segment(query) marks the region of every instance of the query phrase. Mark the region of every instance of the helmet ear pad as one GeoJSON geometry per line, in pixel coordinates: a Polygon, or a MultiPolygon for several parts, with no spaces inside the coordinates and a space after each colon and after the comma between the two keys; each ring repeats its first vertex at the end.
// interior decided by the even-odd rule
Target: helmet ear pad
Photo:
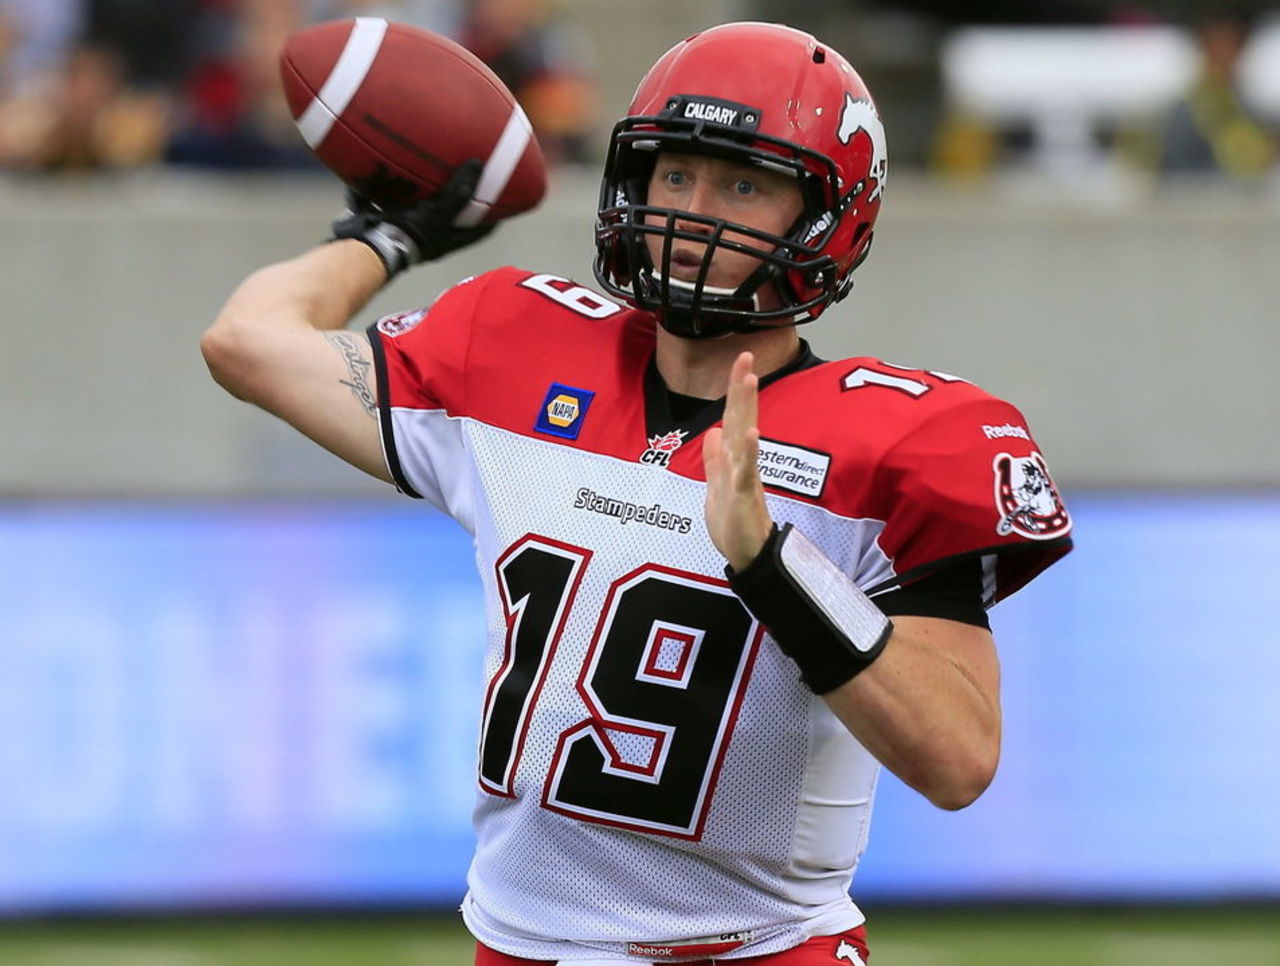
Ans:
{"type": "MultiPolygon", "coordinates": [[[[610,153],[609,162],[616,165],[613,179],[606,178],[606,190],[612,180],[615,195],[614,204],[617,208],[634,209],[647,205],[649,185],[658,159],[658,150],[618,149],[616,143],[610,153]]],[[[652,268],[645,245],[634,245],[634,239],[628,236],[626,242],[613,246],[611,268],[620,284],[630,286],[638,271],[652,268]]],[[[602,198],[601,207],[606,205],[602,198]]]]}

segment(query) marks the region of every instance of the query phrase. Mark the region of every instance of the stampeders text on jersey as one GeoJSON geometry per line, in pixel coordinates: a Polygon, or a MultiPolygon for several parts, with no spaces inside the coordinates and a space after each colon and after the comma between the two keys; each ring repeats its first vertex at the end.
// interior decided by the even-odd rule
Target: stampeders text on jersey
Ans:
{"type": "Polygon", "coordinates": [[[690,517],[682,516],[663,509],[661,505],[645,506],[605,496],[585,487],[577,491],[573,505],[574,509],[583,509],[617,518],[621,524],[636,522],[674,531],[685,535],[691,531],[693,521],[690,517]]]}

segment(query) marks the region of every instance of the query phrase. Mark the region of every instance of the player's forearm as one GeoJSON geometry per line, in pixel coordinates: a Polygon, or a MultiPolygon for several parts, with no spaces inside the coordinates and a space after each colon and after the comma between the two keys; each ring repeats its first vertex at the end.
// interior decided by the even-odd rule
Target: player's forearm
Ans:
{"type": "MultiPolygon", "coordinates": [[[[861,674],[823,697],[854,736],[893,773],[940,808],[957,809],[972,803],[987,788],[995,773],[1000,751],[1001,718],[995,679],[983,686],[962,663],[951,659],[945,648],[930,640],[929,627],[918,624],[919,619],[896,618],[893,635],[881,656],[861,674]]],[[[994,678],[999,674],[993,666],[989,674],[994,678]]]]}
{"type": "Polygon", "coordinates": [[[345,240],[323,245],[291,260],[268,266],[253,273],[235,290],[201,340],[201,351],[214,379],[232,395],[281,415],[280,390],[292,374],[309,367],[299,341],[315,337],[317,330],[340,330],[387,280],[380,259],[362,242],[345,240]]]}
{"type": "MultiPolygon", "coordinates": [[[[729,584],[755,618],[768,628],[779,648],[796,662],[805,685],[824,698],[854,736],[885,765],[940,807],[961,808],[975,800],[993,777],[999,750],[998,660],[989,630],[940,618],[900,616],[891,621],[803,532],[788,524],[772,531],[752,561],[738,568],[730,555],[729,584]]],[[[711,531],[713,502],[743,508],[750,506],[749,487],[717,502],[709,486],[708,518],[711,531]]],[[[725,459],[708,461],[709,478],[717,473],[725,459]]]]}
{"type": "Polygon", "coordinates": [[[260,269],[244,280],[227,301],[214,326],[261,327],[302,326],[323,330],[339,329],[358,313],[386,282],[386,271],[374,251],[360,241],[340,240],[317,247],[293,259],[260,269]]]}

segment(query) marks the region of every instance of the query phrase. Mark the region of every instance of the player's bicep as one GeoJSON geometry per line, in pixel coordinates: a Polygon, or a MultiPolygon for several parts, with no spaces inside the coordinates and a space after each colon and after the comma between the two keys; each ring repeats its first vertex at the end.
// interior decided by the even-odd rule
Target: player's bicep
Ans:
{"type": "Polygon", "coordinates": [[[317,331],[311,328],[284,328],[255,334],[251,365],[236,366],[234,386],[219,378],[233,393],[269,411],[352,465],[386,482],[392,482],[383,452],[379,429],[377,387],[372,351],[367,334],[342,330],[317,331]]]}
{"type": "Polygon", "coordinates": [[[357,467],[386,482],[393,482],[387,466],[380,434],[377,383],[373,356],[368,335],[359,332],[330,331],[321,334],[341,363],[341,369],[333,368],[331,379],[336,377],[337,385],[318,386],[325,397],[315,409],[306,412],[325,413],[325,404],[332,403],[332,415],[317,419],[314,426],[294,424],[305,433],[357,467]]]}
{"type": "Polygon", "coordinates": [[[943,618],[907,615],[893,617],[894,633],[910,638],[917,647],[926,648],[951,665],[981,699],[997,723],[1000,716],[1000,667],[994,636],[988,628],[943,618]]]}

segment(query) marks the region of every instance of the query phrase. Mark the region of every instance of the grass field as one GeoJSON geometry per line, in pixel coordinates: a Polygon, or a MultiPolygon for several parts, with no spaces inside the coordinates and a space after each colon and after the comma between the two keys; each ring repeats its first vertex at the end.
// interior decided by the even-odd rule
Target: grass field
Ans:
{"type": "MultiPolygon", "coordinates": [[[[1263,908],[1194,908],[1090,911],[1062,910],[885,911],[872,914],[871,941],[875,966],[1280,966],[1280,907],[1263,908]]],[[[473,944],[456,921],[405,916],[353,918],[319,915],[284,919],[118,920],[23,921],[0,924],[0,964],[7,966],[368,966],[468,966],[473,944]]]]}

